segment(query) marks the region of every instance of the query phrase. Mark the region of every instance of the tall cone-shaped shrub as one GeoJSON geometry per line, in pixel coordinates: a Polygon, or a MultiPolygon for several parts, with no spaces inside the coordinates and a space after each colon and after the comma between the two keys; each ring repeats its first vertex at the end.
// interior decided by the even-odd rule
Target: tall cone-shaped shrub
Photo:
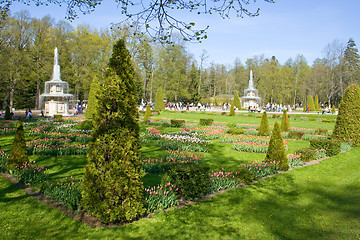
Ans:
{"type": "Polygon", "coordinates": [[[164,110],[165,108],[164,101],[164,97],[163,90],[160,86],[157,91],[155,101],[155,105],[154,109],[160,111],[160,110],[164,110]]]}
{"type": "Polygon", "coordinates": [[[4,119],[7,120],[11,120],[12,118],[10,111],[10,109],[8,105],[7,104],[5,111],[4,119]]]}
{"type": "Polygon", "coordinates": [[[125,46],[124,40],[120,40],[114,45],[112,56],[109,61],[108,67],[103,84],[99,93],[98,104],[98,112],[94,119],[93,140],[88,155],[88,162],[85,167],[84,181],[82,191],[84,208],[91,214],[95,216],[104,223],[115,222],[121,223],[134,221],[145,214],[143,190],[143,185],[141,177],[139,154],[140,149],[138,115],[137,107],[135,74],[129,53],[125,46]]]}
{"type": "Polygon", "coordinates": [[[268,150],[265,158],[265,162],[271,162],[275,161],[277,164],[278,162],[279,170],[285,171],[289,169],[289,163],[285,152],[285,148],[284,144],[280,127],[278,123],[276,122],[273,129],[270,139],[268,150]]]}
{"type": "Polygon", "coordinates": [[[347,142],[351,141],[354,145],[359,146],[360,144],[360,87],[356,84],[351,84],[346,90],[344,95],[339,106],[338,113],[334,130],[332,135],[332,139],[347,142]]]}
{"type": "Polygon", "coordinates": [[[144,122],[147,122],[149,119],[151,115],[151,113],[150,104],[148,104],[146,108],[146,111],[144,117],[144,122]]]}
{"type": "Polygon", "coordinates": [[[21,120],[18,124],[11,151],[10,157],[8,161],[7,169],[10,170],[17,169],[15,168],[20,168],[23,164],[24,163],[28,162],[28,158],[26,144],[24,132],[23,122],[21,120]]]}
{"type": "Polygon", "coordinates": [[[285,110],[284,109],[281,121],[281,130],[285,132],[289,131],[290,126],[288,118],[287,111],[285,110]]]}
{"type": "Polygon", "coordinates": [[[235,91],[234,99],[234,103],[233,104],[237,109],[241,109],[241,105],[240,98],[237,91],[235,91]]]}
{"type": "Polygon", "coordinates": [[[85,118],[90,120],[93,119],[94,119],[94,117],[97,113],[97,108],[98,104],[97,95],[98,95],[101,88],[101,84],[98,78],[95,76],[90,86],[90,89],[88,102],[87,107],[85,113],[85,118]]]}
{"type": "Polygon", "coordinates": [[[230,115],[231,116],[235,116],[235,112],[234,105],[233,103],[230,108],[229,116],[230,115]]]}
{"type": "Polygon", "coordinates": [[[307,99],[307,104],[309,107],[309,111],[314,111],[315,109],[313,97],[310,95],[309,95],[307,99]]]}
{"type": "Polygon", "coordinates": [[[320,108],[319,103],[319,101],[318,94],[315,95],[314,104],[315,110],[318,110],[320,108]]]}
{"type": "Polygon", "coordinates": [[[270,130],[269,126],[268,119],[266,111],[264,111],[262,115],[261,121],[258,133],[258,136],[266,136],[270,135],[270,130]]]}

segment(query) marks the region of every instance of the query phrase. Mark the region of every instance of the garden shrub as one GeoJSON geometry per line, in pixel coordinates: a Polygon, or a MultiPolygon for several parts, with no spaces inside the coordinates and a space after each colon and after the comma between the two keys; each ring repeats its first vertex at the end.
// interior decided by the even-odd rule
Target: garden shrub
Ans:
{"type": "Polygon", "coordinates": [[[314,139],[310,140],[310,145],[313,147],[317,149],[325,149],[326,151],[326,155],[331,157],[340,153],[340,148],[341,144],[339,141],[330,139],[314,139]]]}
{"type": "Polygon", "coordinates": [[[309,111],[314,111],[315,109],[313,97],[310,95],[308,95],[307,100],[307,104],[309,107],[309,111]]]}
{"type": "Polygon", "coordinates": [[[157,111],[164,110],[165,108],[164,99],[164,95],[163,90],[160,86],[157,90],[156,95],[155,101],[155,105],[154,109],[157,111]]]}
{"type": "Polygon", "coordinates": [[[229,116],[235,116],[235,112],[234,105],[233,103],[230,108],[229,116]]]}
{"type": "Polygon", "coordinates": [[[290,126],[288,117],[286,109],[285,111],[284,109],[281,121],[281,130],[285,132],[287,132],[289,130],[290,126]]]}
{"type": "Polygon", "coordinates": [[[331,112],[333,114],[337,113],[336,112],[336,110],[335,105],[332,105],[331,112]]]}
{"type": "Polygon", "coordinates": [[[222,112],[221,115],[223,115],[223,116],[228,114],[226,112],[222,112]]]}
{"type": "Polygon", "coordinates": [[[179,197],[183,197],[186,200],[193,200],[197,198],[201,198],[210,192],[210,188],[209,167],[204,165],[199,164],[191,165],[185,165],[171,164],[167,166],[167,170],[163,180],[163,182],[169,182],[174,185],[178,188],[178,193],[179,197]]]}
{"type": "Polygon", "coordinates": [[[327,135],[328,130],[320,128],[319,128],[315,130],[315,134],[318,135],[327,135]]]}
{"type": "Polygon", "coordinates": [[[227,123],[226,126],[230,128],[235,128],[236,127],[236,123],[227,123]]]}
{"type": "Polygon", "coordinates": [[[124,223],[136,220],[144,215],[145,211],[145,202],[139,156],[140,152],[139,127],[139,120],[137,108],[137,89],[135,77],[135,72],[132,66],[132,61],[129,53],[125,46],[125,41],[121,39],[114,45],[113,50],[99,95],[98,102],[98,112],[94,120],[93,140],[88,154],[88,162],[85,166],[84,177],[84,181],[82,185],[82,204],[87,212],[95,216],[103,223],[116,222],[124,223]]]}
{"type": "Polygon", "coordinates": [[[233,135],[244,134],[245,130],[240,128],[231,128],[227,130],[227,133],[233,135]]]}
{"type": "Polygon", "coordinates": [[[202,126],[207,126],[211,125],[214,120],[209,118],[207,119],[200,119],[199,125],[200,124],[202,126]]]}
{"type": "Polygon", "coordinates": [[[54,114],[53,117],[55,120],[61,120],[63,117],[63,115],[59,114],[54,114]]]}
{"type": "Polygon", "coordinates": [[[92,130],[93,126],[92,121],[90,120],[84,120],[86,121],[82,121],[76,124],[75,129],[84,130],[92,130]]]}
{"type": "Polygon", "coordinates": [[[4,119],[7,120],[11,120],[12,118],[12,117],[9,106],[7,104],[5,111],[4,119]]]}
{"type": "Polygon", "coordinates": [[[24,133],[23,121],[19,121],[16,132],[13,142],[12,148],[9,160],[8,161],[7,169],[9,170],[13,170],[17,168],[22,168],[23,164],[28,162],[27,148],[24,133]]]}
{"type": "Polygon", "coordinates": [[[323,122],[329,123],[333,121],[330,119],[322,119],[322,123],[323,122]]]}
{"type": "Polygon", "coordinates": [[[301,140],[305,133],[304,132],[296,131],[289,131],[288,133],[289,135],[287,136],[291,139],[301,140]]]}
{"type": "Polygon", "coordinates": [[[147,123],[151,115],[151,113],[150,104],[147,104],[146,111],[144,117],[144,122],[147,123]]]}
{"type": "Polygon", "coordinates": [[[351,84],[346,90],[344,95],[339,106],[338,115],[336,121],[334,130],[331,139],[338,140],[342,142],[350,142],[356,146],[360,146],[360,87],[356,84],[351,84]]]}
{"type": "Polygon", "coordinates": [[[261,121],[258,133],[258,136],[266,136],[270,135],[270,130],[269,126],[268,119],[266,111],[264,111],[262,115],[261,121]]]}
{"type": "Polygon", "coordinates": [[[300,154],[301,155],[300,157],[303,162],[307,162],[315,159],[315,157],[317,153],[316,148],[301,148],[303,149],[296,150],[296,154],[300,154]]]}
{"type": "Polygon", "coordinates": [[[172,119],[170,120],[171,124],[171,127],[178,128],[182,127],[184,125],[185,121],[186,120],[172,119]]]}
{"type": "Polygon", "coordinates": [[[237,109],[241,109],[241,104],[239,94],[238,96],[238,91],[235,91],[234,97],[234,101],[233,104],[237,109]]]}
{"type": "Polygon", "coordinates": [[[314,102],[314,106],[315,110],[318,110],[320,108],[319,103],[318,94],[316,94],[315,97],[314,102]]]}
{"type": "Polygon", "coordinates": [[[89,96],[87,105],[86,110],[84,115],[87,120],[92,120],[97,113],[98,101],[97,97],[101,88],[101,83],[99,79],[95,76],[92,81],[90,87],[89,96]]]}
{"type": "Polygon", "coordinates": [[[288,170],[289,166],[289,163],[287,157],[285,153],[285,148],[279,124],[276,121],[271,135],[268,150],[266,154],[265,161],[266,162],[274,162],[278,163],[279,167],[279,170],[284,171],[288,170]]]}

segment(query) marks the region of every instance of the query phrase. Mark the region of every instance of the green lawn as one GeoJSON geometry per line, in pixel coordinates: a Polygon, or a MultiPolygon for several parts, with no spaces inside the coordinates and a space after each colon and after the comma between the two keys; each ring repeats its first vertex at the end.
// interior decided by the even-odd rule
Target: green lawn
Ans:
{"type": "MultiPolygon", "coordinates": [[[[105,228],[94,229],[72,219],[55,209],[41,203],[0,176],[0,239],[360,239],[360,163],[360,147],[332,158],[326,159],[319,164],[298,169],[263,180],[257,184],[229,191],[205,201],[179,209],[173,209],[168,212],[160,212],[151,217],[130,224],[109,229],[105,228]]],[[[231,144],[218,144],[215,139],[210,152],[204,154],[203,162],[215,170],[236,170],[240,164],[264,159],[264,154],[246,153],[231,150],[231,144]]],[[[70,176],[83,177],[83,167],[86,162],[86,156],[59,156],[55,157],[39,156],[30,156],[40,165],[46,165],[50,170],[50,176],[54,179],[70,176]]],[[[192,121],[202,118],[212,118],[216,121],[249,124],[260,124],[260,118],[244,116],[235,117],[216,115],[163,112],[159,117],[188,119],[192,121]]],[[[324,123],[319,121],[297,120],[290,120],[291,127],[333,129],[335,123],[324,123]]],[[[142,155],[157,158],[164,152],[154,140],[142,147],[142,155]]],[[[310,146],[308,141],[288,140],[289,154],[297,149],[310,146]]],[[[154,174],[144,175],[144,185],[157,185],[161,180],[161,176],[154,174]]],[[[12,136],[0,137],[0,147],[7,152],[11,151],[12,136]]],[[[170,128],[158,128],[163,131],[175,130],[170,128]]],[[[270,118],[269,121],[272,126],[275,120],[270,118]]],[[[140,126],[143,131],[147,126],[140,126]]],[[[324,116],[331,119],[335,116],[324,116]]]]}
{"type": "Polygon", "coordinates": [[[68,217],[57,210],[42,204],[3,178],[0,178],[0,239],[360,239],[360,174],[360,165],[358,161],[360,154],[360,148],[354,148],[349,152],[324,160],[319,164],[293,170],[287,173],[266,179],[254,185],[230,191],[194,205],[171,211],[159,213],[148,219],[144,219],[130,224],[109,229],[105,228],[93,229],[68,217]]]}

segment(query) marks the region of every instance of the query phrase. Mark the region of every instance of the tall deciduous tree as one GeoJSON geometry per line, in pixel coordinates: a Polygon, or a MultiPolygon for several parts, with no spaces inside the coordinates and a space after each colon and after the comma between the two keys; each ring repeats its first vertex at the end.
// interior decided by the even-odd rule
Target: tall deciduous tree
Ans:
{"type": "Polygon", "coordinates": [[[88,155],[88,162],[85,167],[85,172],[82,195],[84,207],[92,214],[96,216],[104,223],[113,222],[130,222],[135,220],[142,216],[145,212],[139,155],[140,149],[138,116],[136,96],[137,92],[131,58],[125,46],[124,40],[120,40],[113,46],[113,54],[109,61],[108,68],[99,96],[99,100],[98,115],[95,117],[93,135],[94,140],[91,145],[88,155]]]}

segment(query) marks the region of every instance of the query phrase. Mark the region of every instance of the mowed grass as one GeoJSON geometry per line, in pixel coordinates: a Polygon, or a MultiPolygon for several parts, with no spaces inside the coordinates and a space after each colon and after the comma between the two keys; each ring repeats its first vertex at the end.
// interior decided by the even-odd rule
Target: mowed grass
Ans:
{"type": "Polygon", "coordinates": [[[68,217],[59,211],[41,203],[1,177],[0,182],[0,239],[360,239],[360,174],[360,166],[359,162],[360,148],[355,148],[348,152],[324,160],[319,164],[298,169],[263,180],[257,184],[229,191],[205,201],[177,210],[173,209],[168,212],[161,212],[150,218],[140,220],[130,224],[109,229],[105,228],[93,229],[68,217]]]}

